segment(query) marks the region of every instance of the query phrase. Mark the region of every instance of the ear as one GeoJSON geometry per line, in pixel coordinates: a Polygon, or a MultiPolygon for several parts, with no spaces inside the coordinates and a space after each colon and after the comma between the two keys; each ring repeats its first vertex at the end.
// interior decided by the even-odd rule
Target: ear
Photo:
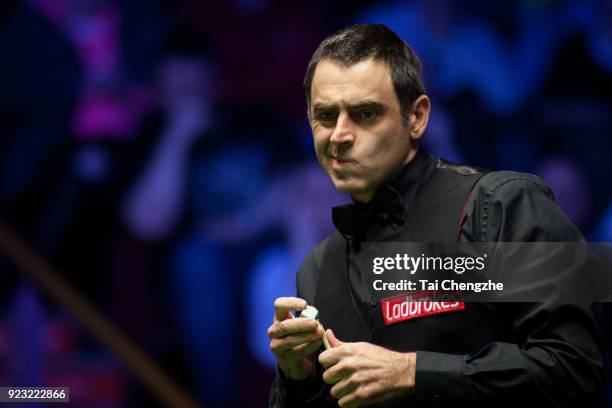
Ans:
{"type": "Polygon", "coordinates": [[[421,137],[426,129],[431,108],[431,102],[427,95],[423,94],[414,101],[411,107],[409,115],[409,125],[410,137],[412,141],[417,142],[421,137]]]}

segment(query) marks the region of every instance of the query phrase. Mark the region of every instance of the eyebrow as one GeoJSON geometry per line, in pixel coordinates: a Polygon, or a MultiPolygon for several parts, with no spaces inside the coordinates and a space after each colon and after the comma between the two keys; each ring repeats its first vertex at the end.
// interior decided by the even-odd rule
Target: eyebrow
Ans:
{"type": "MultiPolygon", "coordinates": [[[[385,109],[385,105],[379,102],[375,101],[365,101],[354,104],[347,105],[347,111],[354,111],[366,109],[376,110],[380,111],[385,109]]],[[[337,109],[337,105],[333,105],[321,103],[316,103],[313,107],[313,111],[316,112],[337,109]]]]}

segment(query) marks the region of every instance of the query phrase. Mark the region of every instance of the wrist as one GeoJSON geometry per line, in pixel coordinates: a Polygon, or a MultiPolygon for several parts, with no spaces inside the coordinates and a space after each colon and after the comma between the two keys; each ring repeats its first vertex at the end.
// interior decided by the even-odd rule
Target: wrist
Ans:
{"type": "Polygon", "coordinates": [[[416,368],[416,352],[409,352],[407,353],[400,353],[402,356],[402,372],[399,378],[400,378],[399,391],[404,394],[413,390],[415,386],[416,368]]]}

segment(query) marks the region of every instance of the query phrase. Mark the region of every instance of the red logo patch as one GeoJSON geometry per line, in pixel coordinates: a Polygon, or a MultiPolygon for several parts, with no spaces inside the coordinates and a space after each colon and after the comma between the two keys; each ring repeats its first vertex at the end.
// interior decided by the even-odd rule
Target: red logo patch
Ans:
{"type": "Polygon", "coordinates": [[[461,292],[457,291],[419,291],[383,299],[380,301],[384,324],[389,325],[410,319],[442,313],[462,310],[465,308],[461,292]]]}

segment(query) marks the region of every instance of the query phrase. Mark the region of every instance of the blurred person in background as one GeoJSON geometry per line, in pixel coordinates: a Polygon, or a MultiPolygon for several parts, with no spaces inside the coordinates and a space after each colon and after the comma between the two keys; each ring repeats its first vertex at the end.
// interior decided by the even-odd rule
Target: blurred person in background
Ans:
{"type": "Polygon", "coordinates": [[[126,227],[137,237],[147,241],[158,241],[169,236],[180,223],[186,195],[185,190],[191,154],[210,134],[213,116],[213,99],[215,92],[214,68],[213,61],[204,44],[200,44],[199,36],[188,33],[179,33],[173,37],[158,66],[157,77],[157,110],[149,116],[138,137],[151,146],[147,146],[151,150],[144,167],[139,173],[126,196],[122,212],[126,227]]]}
{"type": "MultiPolygon", "coordinates": [[[[109,249],[118,230],[116,209],[118,197],[122,188],[118,148],[132,136],[143,112],[150,106],[150,96],[141,78],[128,76],[123,54],[131,51],[121,26],[132,22],[129,9],[112,0],[67,0],[63,1],[31,0],[20,3],[7,18],[7,26],[2,35],[0,48],[10,55],[0,69],[1,77],[11,101],[2,104],[4,113],[13,118],[9,123],[6,157],[2,161],[3,166],[0,195],[11,220],[18,225],[20,231],[42,255],[51,260],[68,276],[69,280],[97,303],[106,305],[110,300],[105,276],[108,268],[109,249]]],[[[141,23],[148,25],[152,33],[163,24],[151,11],[156,7],[144,3],[141,9],[141,23]]],[[[157,38],[153,34],[144,50],[153,47],[157,38]]]]}
{"type": "MultiPolygon", "coordinates": [[[[135,142],[122,153],[130,162],[123,172],[130,181],[121,210],[123,221],[132,238],[122,252],[126,256],[140,260],[141,281],[153,280],[156,326],[167,328],[159,342],[169,344],[178,342],[182,349],[179,353],[184,363],[174,368],[187,368],[182,375],[201,395],[203,401],[219,406],[234,406],[243,396],[232,391],[232,384],[241,374],[240,350],[243,345],[235,334],[240,331],[242,320],[227,317],[240,315],[240,303],[226,301],[241,292],[243,271],[249,260],[250,247],[234,240],[220,242],[216,237],[224,232],[209,225],[209,221],[231,214],[249,204],[248,197],[262,189],[267,173],[267,154],[264,148],[247,133],[235,138],[229,133],[224,111],[218,102],[220,79],[215,57],[206,39],[190,29],[179,28],[171,37],[157,66],[157,107],[144,123],[135,142]],[[223,313],[218,312],[219,305],[223,305],[223,313]]],[[[124,307],[128,307],[132,290],[123,290],[124,307]]],[[[117,283],[127,271],[124,267],[117,272],[117,283]]],[[[134,264],[128,263],[132,277],[134,264]]],[[[237,115],[231,121],[240,122],[237,115]]]]}
{"type": "MultiPolygon", "coordinates": [[[[72,0],[58,1],[32,0],[15,3],[4,17],[0,36],[2,99],[0,115],[4,127],[0,179],[0,199],[3,214],[21,237],[89,301],[106,313],[113,306],[114,298],[110,285],[112,248],[118,236],[122,235],[116,211],[122,186],[117,153],[119,146],[131,137],[142,113],[148,108],[149,96],[142,76],[130,73],[123,57],[133,49],[124,26],[133,24],[133,9],[113,0],[72,0]]],[[[68,386],[80,385],[82,389],[104,389],[105,397],[75,389],[73,401],[78,404],[91,404],[93,398],[102,406],[120,404],[124,396],[125,377],[119,364],[79,330],[70,330],[65,317],[71,312],[43,302],[40,293],[30,287],[31,282],[23,281],[10,299],[14,304],[11,308],[12,329],[9,333],[14,343],[14,353],[10,354],[10,366],[20,367],[13,381],[41,385],[62,379],[68,386]],[[59,351],[55,346],[58,338],[74,346],[59,351]],[[41,364],[33,364],[31,359],[40,356],[41,364]],[[31,379],[24,381],[22,374],[29,371],[31,379]]],[[[149,28],[148,43],[141,45],[139,54],[143,62],[150,59],[162,20],[155,12],[155,5],[140,1],[138,21],[149,28]]],[[[21,272],[11,270],[10,276],[18,277],[21,272]]]]}
{"type": "Polygon", "coordinates": [[[221,97],[224,102],[233,103],[263,104],[276,107],[296,119],[302,119],[303,106],[299,103],[302,89],[294,80],[302,75],[302,67],[308,62],[309,50],[315,47],[325,30],[325,17],[329,17],[329,4],[325,4],[324,12],[320,12],[312,2],[302,1],[289,2],[265,0],[233,0],[221,2],[202,2],[198,0],[185,0],[178,12],[185,22],[210,38],[216,49],[219,69],[224,74],[219,80],[222,87],[221,97]]]}

